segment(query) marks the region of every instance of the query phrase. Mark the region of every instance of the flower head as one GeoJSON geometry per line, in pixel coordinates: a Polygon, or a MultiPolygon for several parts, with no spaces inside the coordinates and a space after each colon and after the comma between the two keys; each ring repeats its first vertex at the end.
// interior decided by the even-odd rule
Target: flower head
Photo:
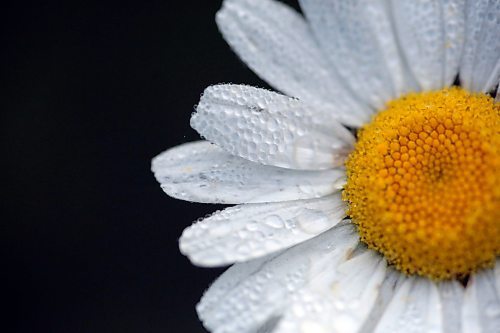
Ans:
{"type": "Polygon", "coordinates": [[[233,265],[207,291],[196,309],[205,326],[213,332],[357,332],[361,333],[414,332],[498,332],[500,323],[500,103],[493,98],[500,76],[500,2],[496,0],[352,0],[300,0],[303,16],[276,0],[225,0],[216,20],[227,42],[247,65],[282,94],[242,85],[216,85],[206,89],[191,119],[191,125],[207,140],[171,148],[153,160],[153,172],[167,194],[185,200],[239,205],[219,211],[187,228],[180,239],[180,249],[198,266],[233,265]]]}

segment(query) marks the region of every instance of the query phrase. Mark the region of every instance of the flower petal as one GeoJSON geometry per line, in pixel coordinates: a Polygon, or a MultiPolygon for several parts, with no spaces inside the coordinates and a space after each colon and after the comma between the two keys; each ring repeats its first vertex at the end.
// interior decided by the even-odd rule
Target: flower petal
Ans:
{"type": "Polygon", "coordinates": [[[500,102],[500,83],[499,81],[496,93],[495,101],[498,102],[500,102]]]}
{"type": "Polygon", "coordinates": [[[352,224],[342,224],[327,231],[318,237],[298,245],[277,256],[271,256],[232,266],[206,292],[197,308],[198,313],[206,328],[215,333],[236,333],[253,332],[260,327],[274,318],[278,318],[289,303],[291,296],[299,291],[315,275],[319,266],[322,270],[328,262],[333,267],[357,246],[358,238],[352,224]]]}
{"type": "Polygon", "coordinates": [[[443,333],[452,333],[463,332],[462,327],[461,308],[463,303],[464,289],[457,281],[445,281],[439,283],[438,286],[442,305],[443,333]]]}
{"type": "Polygon", "coordinates": [[[413,277],[408,277],[402,284],[391,301],[381,319],[375,328],[374,333],[420,332],[433,333],[441,333],[443,328],[441,309],[441,304],[437,287],[435,283],[425,278],[413,277]]]}
{"type": "Polygon", "coordinates": [[[440,0],[444,24],[444,31],[445,35],[444,46],[444,86],[449,86],[453,84],[458,73],[464,45],[465,35],[465,4],[466,0],[440,0]]]}
{"type": "Polygon", "coordinates": [[[231,204],[240,203],[273,202],[321,197],[336,192],[345,182],[344,170],[306,171],[285,169],[257,164],[229,154],[216,146],[205,141],[200,141],[181,145],[170,149],[157,156],[152,163],[152,169],[158,182],[166,193],[171,196],[179,199],[198,202],[231,204]]]}
{"type": "Polygon", "coordinates": [[[463,1],[443,0],[420,1],[408,0],[392,1],[395,24],[402,50],[412,71],[423,90],[434,90],[452,84],[458,71],[458,62],[461,54],[465,22],[464,7],[463,1]]]}
{"type": "Polygon", "coordinates": [[[500,259],[497,259],[496,262],[494,270],[495,280],[497,293],[500,299],[500,259]]]}
{"type": "Polygon", "coordinates": [[[485,333],[496,332],[500,327],[500,297],[497,290],[498,286],[495,286],[495,277],[493,269],[485,269],[470,277],[465,293],[462,314],[463,332],[485,333]]]}
{"type": "Polygon", "coordinates": [[[338,193],[331,196],[315,199],[275,203],[253,204],[241,205],[228,208],[200,221],[185,229],[180,239],[180,246],[181,252],[188,256],[193,263],[202,266],[219,266],[253,259],[280,250],[285,249],[311,238],[329,229],[341,221],[345,214],[345,204],[338,193]]]}
{"type": "Polygon", "coordinates": [[[462,60],[460,70],[460,79],[463,86],[469,90],[487,92],[492,90],[500,77],[500,2],[489,0],[475,0],[466,2],[466,17],[465,42],[462,60]]]}
{"type": "Polygon", "coordinates": [[[191,126],[200,133],[203,137],[219,146],[230,153],[258,163],[287,168],[316,170],[332,168],[342,165],[346,157],[353,148],[355,139],[351,133],[327,113],[318,112],[296,99],[290,98],[267,90],[239,85],[217,85],[206,89],[191,119],[191,126]]]}
{"type": "Polygon", "coordinates": [[[370,109],[365,105],[360,104],[336,77],[330,69],[323,55],[317,46],[307,24],[301,16],[292,9],[278,1],[270,0],[226,0],[217,15],[217,21],[219,28],[227,42],[245,63],[257,74],[275,88],[291,96],[299,98],[311,104],[325,104],[333,115],[347,124],[360,126],[370,113],[370,109]]]}
{"type": "Polygon", "coordinates": [[[340,264],[337,269],[331,267],[307,288],[293,296],[293,301],[278,326],[276,333],[313,332],[332,332],[353,333],[358,332],[366,324],[373,309],[377,307],[382,307],[392,298],[399,273],[387,269],[387,265],[381,256],[370,250],[365,250],[364,252],[340,264]]]}
{"type": "Polygon", "coordinates": [[[408,81],[408,70],[400,54],[389,15],[388,7],[384,1],[362,0],[338,1],[329,0],[301,0],[300,4],[325,54],[338,72],[353,90],[359,93],[359,97],[377,109],[384,107],[385,102],[402,94],[412,88],[411,81],[408,81]]]}

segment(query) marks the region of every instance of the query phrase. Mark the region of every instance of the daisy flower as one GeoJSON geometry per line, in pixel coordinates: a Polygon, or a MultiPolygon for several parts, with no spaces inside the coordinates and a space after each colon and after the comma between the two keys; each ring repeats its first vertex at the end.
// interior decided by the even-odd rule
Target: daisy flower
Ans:
{"type": "Polygon", "coordinates": [[[152,168],[165,193],[173,197],[194,202],[237,204],[198,221],[184,231],[180,239],[180,249],[194,264],[207,267],[234,264],[208,289],[196,309],[206,328],[216,333],[272,332],[388,333],[392,332],[481,333],[500,332],[500,113],[498,86],[500,74],[500,0],[300,0],[303,15],[275,0],[225,0],[216,20],[223,36],[242,60],[280,93],[242,85],[225,84],[207,87],[190,122],[206,141],[184,144],[165,151],[153,160],[152,168]]]}

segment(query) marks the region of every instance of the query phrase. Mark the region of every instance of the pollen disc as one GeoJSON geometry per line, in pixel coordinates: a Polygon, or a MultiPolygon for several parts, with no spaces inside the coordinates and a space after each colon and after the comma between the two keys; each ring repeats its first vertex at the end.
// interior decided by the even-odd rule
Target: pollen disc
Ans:
{"type": "Polygon", "coordinates": [[[398,269],[408,274],[416,274],[436,279],[446,279],[463,277],[481,268],[492,265],[500,249],[500,104],[485,94],[472,94],[460,88],[451,88],[438,91],[419,93],[412,93],[388,103],[387,108],[376,115],[373,120],[359,131],[357,144],[346,163],[348,180],[342,196],[349,206],[348,213],[358,228],[361,239],[371,248],[380,252],[398,269]]]}

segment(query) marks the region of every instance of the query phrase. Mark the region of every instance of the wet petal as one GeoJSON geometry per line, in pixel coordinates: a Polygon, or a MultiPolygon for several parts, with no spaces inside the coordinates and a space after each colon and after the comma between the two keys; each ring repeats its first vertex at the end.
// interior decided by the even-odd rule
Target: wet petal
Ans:
{"type": "Polygon", "coordinates": [[[257,164],[227,153],[211,143],[203,141],[184,144],[170,149],[157,156],[152,163],[152,169],[163,190],[169,195],[179,199],[197,202],[232,204],[241,203],[274,202],[321,197],[336,192],[345,182],[344,170],[305,171],[285,169],[257,164]]]}
{"type": "Polygon", "coordinates": [[[303,169],[316,170],[332,168],[342,165],[347,156],[353,148],[355,139],[352,134],[327,113],[321,112],[297,100],[266,90],[247,86],[233,85],[217,85],[206,89],[191,119],[191,126],[199,132],[203,137],[219,146],[230,153],[258,163],[293,169],[303,169]]]}
{"type": "Polygon", "coordinates": [[[465,293],[462,311],[462,323],[464,332],[488,333],[497,331],[500,326],[500,297],[498,293],[493,269],[485,269],[470,277],[465,293]]]}
{"type": "Polygon", "coordinates": [[[487,92],[494,88],[500,76],[500,2],[489,0],[466,1],[466,25],[465,32],[466,36],[461,65],[460,70],[460,80],[463,86],[469,90],[487,92]]]}
{"type": "Polygon", "coordinates": [[[289,306],[278,326],[277,332],[284,333],[307,332],[311,331],[318,332],[333,332],[352,333],[359,332],[362,327],[369,324],[369,319],[375,308],[383,308],[392,297],[397,284],[397,278],[399,274],[387,269],[387,265],[381,256],[370,250],[365,251],[342,263],[337,268],[331,267],[315,280],[311,281],[308,287],[293,296],[294,302],[289,306]]]}
{"type": "Polygon", "coordinates": [[[442,0],[419,1],[407,0],[400,0],[392,2],[395,23],[400,44],[412,72],[423,90],[435,90],[449,85],[453,82],[458,71],[458,63],[461,54],[465,22],[464,7],[464,1],[442,0]]]}
{"type": "Polygon", "coordinates": [[[444,62],[445,66],[444,71],[444,80],[443,85],[448,86],[452,85],[458,73],[465,39],[465,4],[466,0],[440,0],[442,10],[442,14],[444,22],[444,49],[445,55],[444,62]]]}
{"type": "Polygon", "coordinates": [[[326,0],[301,0],[300,3],[314,33],[330,62],[348,84],[352,90],[359,93],[359,97],[376,108],[382,108],[388,100],[410,90],[414,86],[408,78],[408,68],[404,63],[398,49],[398,45],[391,22],[389,9],[386,2],[369,0],[340,1],[326,0]]]}
{"type": "Polygon", "coordinates": [[[343,224],[333,228],[317,237],[294,247],[277,256],[271,256],[246,263],[236,264],[226,271],[210,288],[205,294],[197,308],[200,317],[207,328],[215,333],[235,333],[252,332],[274,318],[278,318],[289,303],[292,296],[305,286],[313,277],[317,276],[318,269],[323,270],[329,262],[332,268],[358,245],[358,238],[352,225],[343,224]]]}
{"type": "Polygon", "coordinates": [[[394,296],[381,319],[375,328],[374,333],[426,332],[427,333],[441,333],[443,328],[443,322],[441,312],[441,304],[437,287],[435,283],[425,278],[413,277],[408,277],[403,283],[394,296]]]}
{"type": "Polygon", "coordinates": [[[345,204],[338,193],[324,198],[274,203],[252,204],[235,206],[216,213],[194,224],[185,230],[180,240],[180,247],[182,252],[187,255],[194,264],[205,266],[214,266],[230,264],[256,258],[280,250],[285,249],[311,238],[329,229],[341,221],[345,214],[345,204]]]}
{"type": "Polygon", "coordinates": [[[463,302],[464,292],[463,286],[457,281],[443,281],[438,284],[438,286],[442,307],[443,329],[443,333],[453,333],[462,332],[462,325],[461,310],[463,302]]]}
{"type": "Polygon", "coordinates": [[[327,108],[331,114],[348,125],[360,126],[367,118],[371,112],[367,106],[359,103],[330,69],[323,55],[316,44],[308,26],[302,17],[292,9],[278,1],[270,0],[226,0],[217,15],[217,21],[219,28],[227,42],[245,63],[262,78],[275,88],[291,96],[296,97],[315,105],[321,105],[327,108]]]}

